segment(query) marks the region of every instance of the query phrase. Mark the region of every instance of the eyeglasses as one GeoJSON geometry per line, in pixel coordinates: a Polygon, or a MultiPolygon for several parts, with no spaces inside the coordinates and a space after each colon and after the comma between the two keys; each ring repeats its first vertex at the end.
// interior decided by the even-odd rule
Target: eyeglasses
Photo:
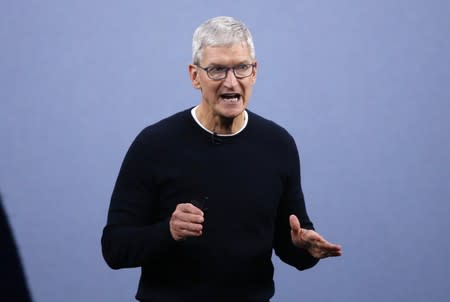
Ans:
{"type": "Polygon", "coordinates": [[[210,79],[215,80],[222,80],[226,78],[229,70],[233,70],[234,76],[238,79],[242,79],[248,77],[253,73],[253,69],[256,67],[256,63],[251,64],[239,64],[233,67],[217,66],[202,67],[198,65],[195,65],[199,68],[205,71],[210,79]]]}

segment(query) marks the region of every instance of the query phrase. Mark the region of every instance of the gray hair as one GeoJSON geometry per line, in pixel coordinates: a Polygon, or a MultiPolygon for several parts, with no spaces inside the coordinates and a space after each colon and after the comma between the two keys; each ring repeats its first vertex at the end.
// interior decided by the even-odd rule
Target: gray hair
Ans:
{"type": "Polygon", "coordinates": [[[229,46],[245,42],[250,50],[250,55],[253,60],[255,59],[255,50],[251,34],[249,30],[245,24],[231,17],[223,16],[219,16],[206,21],[195,30],[192,43],[192,56],[193,64],[198,64],[202,58],[203,49],[207,46],[217,47],[218,46],[229,46]]]}

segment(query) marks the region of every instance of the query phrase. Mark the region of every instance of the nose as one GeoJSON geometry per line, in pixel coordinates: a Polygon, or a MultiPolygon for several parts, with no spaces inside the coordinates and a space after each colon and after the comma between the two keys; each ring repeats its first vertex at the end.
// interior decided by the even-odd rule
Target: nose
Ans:
{"type": "Polygon", "coordinates": [[[233,69],[229,69],[227,73],[227,75],[225,79],[224,80],[224,86],[228,88],[231,88],[237,85],[238,83],[237,78],[235,77],[233,69]]]}

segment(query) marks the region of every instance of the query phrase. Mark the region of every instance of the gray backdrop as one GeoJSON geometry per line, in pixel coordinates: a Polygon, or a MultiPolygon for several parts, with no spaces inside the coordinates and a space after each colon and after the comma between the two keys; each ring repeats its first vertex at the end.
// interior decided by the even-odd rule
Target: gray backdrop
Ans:
{"type": "Polygon", "coordinates": [[[260,69],[250,109],[283,125],[295,137],[301,153],[303,186],[310,215],[321,234],[344,247],[344,257],[327,259],[311,270],[299,273],[275,258],[277,291],[273,301],[445,301],[449,297],[450,163],[450,6],[449,1],[392,0],[364,1],[142,1],[24,1],[2,0],[0,4],[0,190],[16,236],[35,301],[133,301],[139,273],[138,269],[113,271],[107,267],[101,256],[100,241],[112,189],[124,154],[137,133],[144,127],[168,115],[198,103],[200,94],[190,86],[186,69],[191,57],[191,39],[194,29],[205,19],[219,15],[232,15],[244,21],[253,32],[260,69]]]}

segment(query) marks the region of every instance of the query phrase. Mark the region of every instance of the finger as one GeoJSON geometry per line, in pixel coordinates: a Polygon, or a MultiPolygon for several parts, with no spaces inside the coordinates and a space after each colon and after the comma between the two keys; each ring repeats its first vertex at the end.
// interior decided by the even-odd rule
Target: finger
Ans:
{"type": "Polygon", "coordinates": [[[342,256],[342,251],[337,251],[335,252],[330,252],[326,255],[329,257],[335,257],[342,256]]]}
{"type": "Polygon", "coordinates": [[[338,256],[342,254],[341,246],[336,244],[331,243],[324,239],[321,235],[316,232],[312,230],[308,230],[303,233],[305,242],[309,243],[311,248],[310,252],[316,257],[322,258],[323,257],[334,256],[338,256]]]}
{"type": "Polygon", "coordinates": [[[183,212],[180,210],[176,210],[172,215],[171,220],[176,221],[184,222],[199,223],[203,223],[205,219],[202,215],[196,214],[192,214],[187,212],[183,212]]]}
{"type": "Polygon", "coordinates": [[[313,230],[308,230],[305,235],[306,239],[307,240],[313,243],[321,248],[326,249],[334,250],[335,249],[340,249],[340,246],[335,244],[331,243],[322,237],[320,234],[313,230]]]}
{"type": "Polygon", "coordinates": [[[341,256],[342,254],[342,252],[338,251],[333,251],[335,252],[328,251],[330,252],[322,252],[321,258],[334,257],[341,256]]]}
{"type": "Polygon", "coordinates": [[[342,255],[342,250],[340,246],[338,245],[333,244],[326,242],[328,243],[321,243],[319,244],[315,247],[316,251],[324,255],[329,256],[338,256],[342,255]]]}
{"type": "Polygon", "coordinates": [[[341,250],[341,246],[327,242],[326,246],[324,247],[328,250],[332,251],[336,251],[341,250]]]}
{"type": "Polygon", "coordinates": [[[317,251],[312,253],[312,256],[316,257],[314,258],[322,259],[330,257],[336,257],[340,255],[333,253],[326,253],[322,251],[317,251]]]}
{"type": "Polygon", "coordinates": [[[186,213],[180,212],[182,213],[177,213],[175,217],[177,218],[175,219],[182,221],[182,222],[195,223],[200,224],[204,222],[204,218],[202,215],[196,214],[186,213]]]}
{"type": "Polygon", "coordinates": [[[179,240],[188,237],[194,236],[198,236],[202,235],[203,230],[203,226],[201,224],[191,223],[187,223],[179,220],[175,220],[170,222],[170,230],[172,235],[174,239],[179,240]]]}
{"type": "Polygon", "coordinates": [[[180,232],[181,238],[194,237],[198,237],[202,235],[202,231],[197,231],[185,230],[181,230],[180,232]]]}
{"type": "Polygon", "coordinates": [[[334,244],[322,238],[322,240],[320,241],[318,241],[318,245],[320,248],[332,251],[335,250],[340,250],[341,248],[341,246],[336,244],[334,244]]]}
{"type": "Polygon", "coordinates": [[[177,207],[180,211],[193,214],[197,214],[202,216],[204,215],[202,210],[195,206],[191,203],[181,203],[183,204],[178,204],[177,207]]]}
{"type": "Polygon", "coordinates": [[[174,239],[178,241],[179,240],[188,239],[186,238],[193,237],[198,237],[202,235],[202,231],[194,231],[181,229],[173,232],[171,232],[174,239]]]}
{"type": "Polygon", "coordinates": [[[331,250],[323,249],[317,246],[316,246],[310,249],[311,256],[312,255],[317,258],[321,259],[322,258],[330,257],[334,257],[342,255],[342,252],[339,250],[331,250]]]}
{"type": "Polygon", "coordinates": [[[295,215],[290,215],[289,219],[291,230],[297,233],[300,231],[301,227],[300,223],[298,219],[295,215]]]}
{"type": "Polygon", "coordinates": [[[203,225],[199,223],[195,223],[187,222],[180,220],[173,220],[172,223],[173,228],[177,231],[184,230],[194,231],[195,232],[200,231],[203,229],[203,225]]]}
{"type": "Polygon", "coordinates": [[[341,249],[337,248],[323,247],[318,247],[318,251],[319,251],[324,254],[337,255],[341,254],[341,249]]]}
{"type": "Polygon", "coordinates": [[[197,232],[202,231],[203,227],[203,225],[202,224],[192,223],[182,223],[184,224],[180,224],[180,229],[190,231],[197,232]]]}
{"type": "Polygon", "coordinates": [[[333,246],[327,249],[327,253],[328,253],[332,256],[338,256],[342,255],[342,248],[339,246],[333,246]]]}

